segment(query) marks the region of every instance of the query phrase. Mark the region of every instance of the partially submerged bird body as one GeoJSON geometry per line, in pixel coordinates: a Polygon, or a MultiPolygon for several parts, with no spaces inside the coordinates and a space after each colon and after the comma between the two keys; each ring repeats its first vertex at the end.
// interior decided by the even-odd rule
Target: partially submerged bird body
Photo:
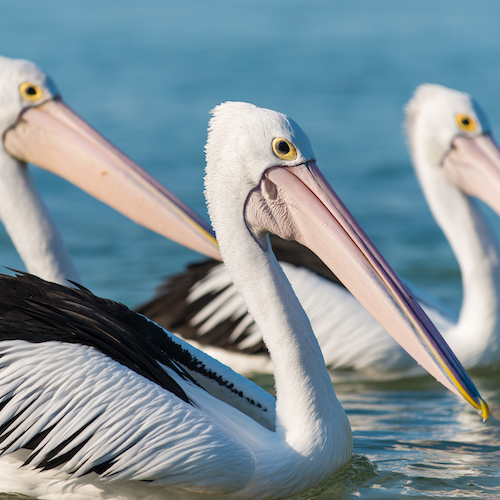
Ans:
{"type": "Polygon", "coordinates": [[[0,490],[33,494],[45,498],[196,498],[198,494],[237,499],[282,498],[320,483],[349,461],[352,453],[352,435],[347,417],[337,399],[316,338],[307,318],[271,250],[266,234],[271,231],[309,246],[422,365],[450,390],[464,398],[486,419],[489,411],[470,379],[423,312],[357,224],[318,170],[309,141],[298,125],[284,115],[243,103],[225,103],[214,110],[207,143],[206,197],[224,261],[257,322],[274,363],[276,400],[261,388],[151,322],[116,303],[97,298],[84,289],[70,289],[29,276],[0,277],[0,490]]]}
{"type": "MultiPolygon", "coordinates": [[[[71,472],[74,478],[93,472],[113,482],[148,481],[159,486],[167,476],[169,486],[222,494],[239,489],[249,481],[255,468],[254,459],[239,440],[247,435],[245,441],[272,441],[274,433],[266,427],[274,425],[274,398],[243,377],[238,376],[146,319],[113,302],[97,298],[85,290],[74,290],[54,284],[43,283],[29,275],[16,279],[3,276],[1,294],[0,350],[2,373],[1,385],[2,451],[24,448],[23,463],[30,469],[35,467],[47,471],[46,477],[54,476],[53,471],[71,472]],[[242,412],[222,400],[235,400],[242,412]],[[210,396],[207,388],[219,396],[210,396]],[[261,421],[260,425],[246,412],[261,421]]],[[[53,483],[61,483],[61,476],[56,476],[53,483]]],[[[20,484],[15,491],[25,491],[20,484]]]]}
{"type": "MultiPolygon", "coordinates": [[[[473,199],[478,196],[500,214],[500,153],[490,137],[490,126],[482,110],[468,95],[436,85],[424,85],[419,88],[407,108],[408,138],[416,171],[433,214],[446,235],[455,253],[461,269],[464,295],[460,315],[456,317],[434,299],[410,286],[413,293],[467,368],[500,365],[500,252],[492,232],[473,199]]],[[[384,335],[382,327],[321,263],[313,262],[295,242],[273,239],[277,256],[311,322],[331,374],[360,378],[379,378],[421,375],[422,371],[391,337],[384,335]]],[[[184,273],[171,278],[159,289],[156,297],[137,310],[181,335],[198,347],[242,373],[263,372],[272,374],[273,366],[264,347],[259,329],[247,312],[245,304],[234,288],[224,267],[214,260],[195,265],[184,273]]]]}
{"type": "Polygon", "coordinates": [[[4,277],[0,280],[0,305],[1,408],[1,457],[0,488],[13,483],[13,491],[42,496],[61,487],[73,496],[90,489],[95,496],[101,491],[120,491],[121,483],[144,481],[137,498],[155,491],[159,499],[166,493],[164,488],[150,488],[167,483],[169,498],[184,497],[177,489],[199,492],[223,494],[239,491],[227,498],[256,498],[281,495],[300,490],[305,481],[315,484],[348,461],[352,452],[352,442],[347,418],[336,398],[331,418],[337,422],[334,435],[325,435],[327,429],[318,429],[302,449],[286,442],[283,428],[275,428],[275,400],[271,395],[146,319],[113,302],[97,298],[84,289],[73,290],[26,275],[18,278],[4,277]],[[323,447],[324,459],[311,461],[308,450],[313,451],[319,446],[323,447]],[[19,483],[9,474],[22,465],[23,476],[17,471],[19,483]],[[103,483],[85,484],[98,473],[103,483]],[[282,494],[276,495],[276,483],[280,483],[282,494]],[[39,485],[30,486],[29,476],[39,485]],[[5,453],[23,448],[12,456],[5,453]],[[72,474],[65,482],[63,472],[72,474]]]}

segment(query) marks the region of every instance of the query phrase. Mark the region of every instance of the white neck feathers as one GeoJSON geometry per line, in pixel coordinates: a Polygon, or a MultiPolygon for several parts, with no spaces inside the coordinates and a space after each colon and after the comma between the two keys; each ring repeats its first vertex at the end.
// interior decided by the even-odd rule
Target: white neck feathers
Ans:
{"type": "Polygon", "coordinates": [[[5,227],[28,271],[46,280],[68,285],[68,279],[79,282],[79,277],[54,222],[39,195],[27,167],[10,156],[2,149],[0,153],[1,157],[0,174],[0,217],[5,227]]]}
{"type": "MultiPolygon", "coordinates": [[[[500,350],[497,344],[500,339],[499,311],[500,281],[499,249],[491,230],[484,217],[477,208],[476,203],[444,178],[437,166],[427,166],[424,170],[426,175],[421,175],[418,167],[419,178],[432,213],[448,240],[456,256],[462,274],[463,300],[458,324],[444,334],[465,366],[488,363],[500,357],[500,350]]],[[[415,163],[429,161],[415,154],[415,163]]]]}
{"type": "Polygon", "coordinates": [[[212,158],[208,150],[207,155],[206,194],[211,220],[219,243],[222,256],[232,280],[244,298],[249,310],[260,329],[273,362],[277,398],[276,409],[276,433],[282,435],[287,445],[302,456],[329,454],[330,473],[347,460],[352,452],[352,440],[349,422],[336,396],[318,344],[307,317],[282,270],[271,251],[265,251],[252,235],[246,225],[243,214],[246,196],[253,186],[246,186],[246,191],[240,186],[244,182],[235,175],[221,175],[225,170],[221,165],[212,163],[212,158]],[[337,463],[331,464],[332,455],[337,463]]]}

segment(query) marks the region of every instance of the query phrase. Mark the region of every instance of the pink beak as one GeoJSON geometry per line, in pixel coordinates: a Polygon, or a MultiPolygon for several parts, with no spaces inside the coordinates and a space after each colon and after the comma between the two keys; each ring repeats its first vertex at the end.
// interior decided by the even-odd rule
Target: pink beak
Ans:
{"type": "Polygon", "coordinates": [[[408,353],[424,368],[447,388],[467,401],[486,419],[489,412],[487,404],[483,401],[467,373],[425,313],[375,247],[322,175],[314,162],[291,167],[273,167],[266,171],[259,186],[250,194],[246,204],[245,215],[250,226],[264,228],[284,239],[294,239],[315,252],[349,290],[408,353]],[[255,204],[267,203],[268,210],[257,209],[255,204]]]}
{"type": "Polygon", "coordinates": [[[26,109],[12,128],[7,131],[4,137],[4,144],[7,151],[19,160],[31,163],[59,175],[139,224],[187,247],[220,260],[217,242],[209,225],[140,167],[112,145],[57,98],[48,100],[39,106],[26,109]]]}

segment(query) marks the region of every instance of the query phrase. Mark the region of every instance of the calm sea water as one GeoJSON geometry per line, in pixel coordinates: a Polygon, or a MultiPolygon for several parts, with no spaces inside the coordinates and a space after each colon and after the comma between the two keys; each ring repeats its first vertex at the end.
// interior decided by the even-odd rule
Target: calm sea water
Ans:
{"type": "MultiPolygon", "coordinates": [[[[496,1],[432,0],[284,1],[186,0],[182,2],[117,0],[76,2],[25,0],[0,4],[0,54],[34,60],[54,78],[66,102],[119,147],[146,168],[197,211],[205,215],[202,191],[203,150],[209,109],[225,100],[242,100],[288,113],[307,131],[324,174],[397,272],[458,310],[460,302],[460,276],[452,252],[431,217],[416,182],[405,147],[402,109],[417,85],[426,82],[439,83],[472,93],[488,112],[494,129],[500,132],[500,101],[497,90],[500,79],[500,4],[496,1]]],[[[336,384],[336,390],[349,415],[355,436],[355,460],[339,475],[297,499],[366,498],[469,498],[492,499],[500,497],[499,373],[479,373],[473,377],[492,409],[492,417],[484,425],[475,413],[428,378],[387,384],[336,384]]],[[[198,256],[139,227],[59,179],[33,169],[37,183],[62,232],[85,285],[98,294],[135,306],[149,297],[162,276],[178,271],[198,256]]],[[[23,268],[6,234],[0,229],[0,265],[23,268]]],[[[500,228],[496,217],[488,213],[495,230],[500,228]]],[[[270,379],[258,379],[259,383],[270,386],[270,379]]]]}

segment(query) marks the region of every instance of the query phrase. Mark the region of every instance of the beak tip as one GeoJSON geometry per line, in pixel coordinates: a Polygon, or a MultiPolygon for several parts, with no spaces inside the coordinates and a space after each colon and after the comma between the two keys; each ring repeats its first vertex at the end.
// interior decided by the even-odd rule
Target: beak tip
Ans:
{"type": "Polygon", "coordinates": [[[489,408],[487,403],[481,398],[479,398],[478,402],[480,405],[480,410],[478,407],[478,412],[481,416],[483,419],[483,421],[486,421],[489,416],[489,408]]]}

